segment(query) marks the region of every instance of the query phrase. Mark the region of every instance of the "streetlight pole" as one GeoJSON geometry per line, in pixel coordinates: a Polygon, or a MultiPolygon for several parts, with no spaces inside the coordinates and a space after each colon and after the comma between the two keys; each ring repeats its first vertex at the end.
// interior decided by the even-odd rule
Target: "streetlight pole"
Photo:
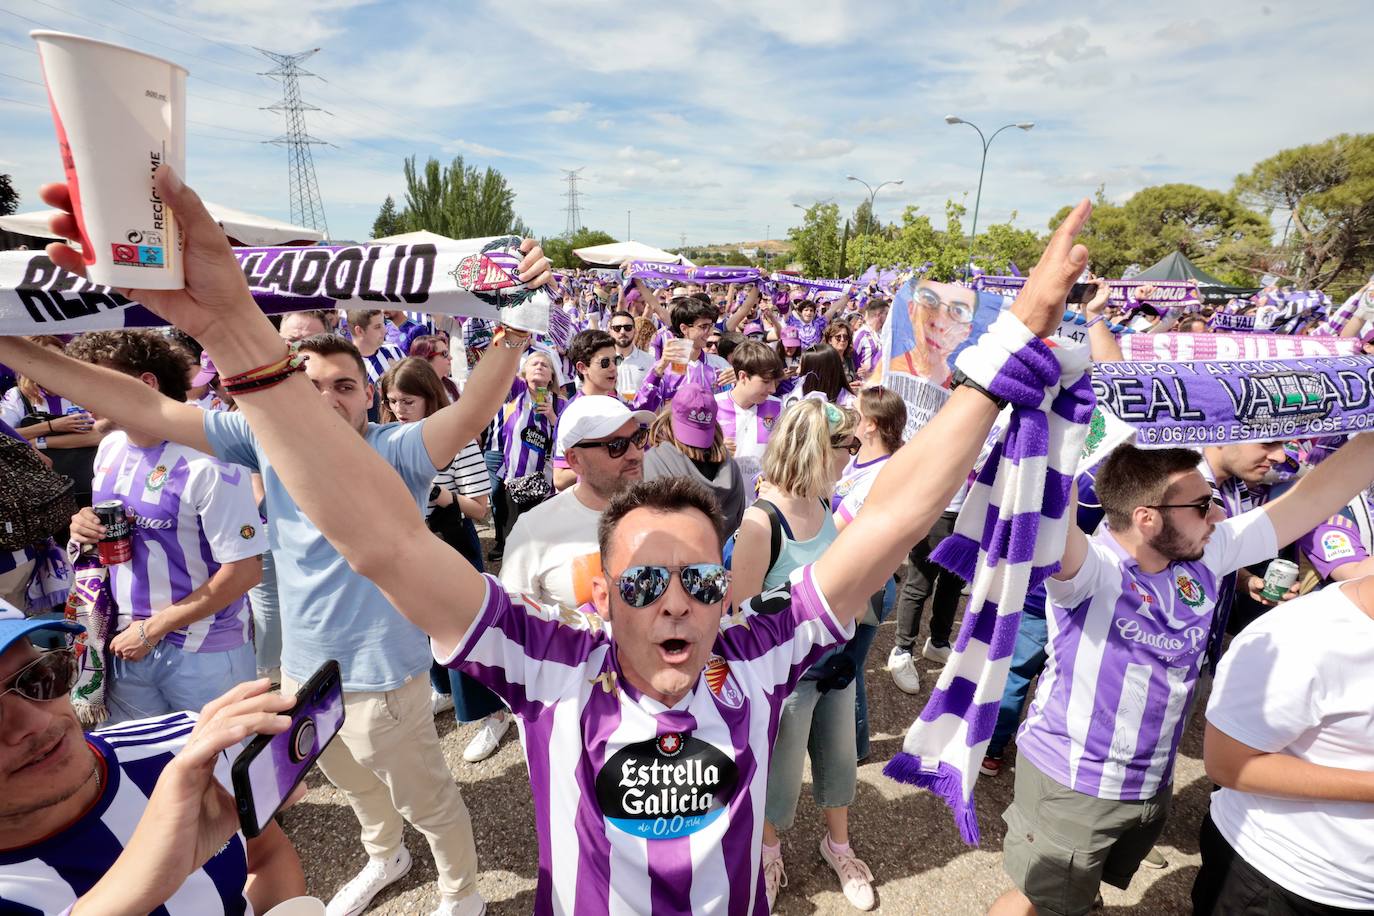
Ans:
{"type": "Polygon", "coordinates": [[[1008,124],[999,128],[989,137],[985,137],[980,128],[975,124],[953,115],[947,115],[944,120],[951,125],[964,124],[973,128],[978,134],[982,143],[982,155],[978,187],[975,200],[975,208],[970,236],[968,263],[967,270],[972,271],[972,264],[976,231],[981,199],[981,194],[988,151],[992,141],[1003,131],[1015,127],[1027,132],[1035,126],[1034,122],[1027,121],[1008,124]]]}
{"type": "Polygon", "coordinates": [[[627,242],[631,240],[631,210],[627,210],[627,225],[626,240],[627,242]]]}
{"type": "Polygon", "coordinates": [[[875,187],[870,186],[868,183],[852,175],[848,175],[847,180],[855,181],[863,185],[869,192],[869,201],[870,205],[869,220],[869,229],[875,220],[874,213],[874,200],[876,193],[884,187],[890,184],[895,185],[902,185],[904,181],[903,179],[890,180],[882,182],[875,187]]]}

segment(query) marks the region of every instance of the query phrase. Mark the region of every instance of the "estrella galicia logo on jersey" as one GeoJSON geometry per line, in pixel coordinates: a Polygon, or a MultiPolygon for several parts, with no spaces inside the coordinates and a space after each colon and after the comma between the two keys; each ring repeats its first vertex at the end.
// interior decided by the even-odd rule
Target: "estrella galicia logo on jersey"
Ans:
{"type": "Polygon", "coordinates": [[[689,835],[703,829],[720,817],[737,790],[739,776],[737,764],[719,749],[688,734],[674,732],[627,745],[607,760],[598,773],[595,786],[598,805],[608,822],[624,832],[645,839],[668,839],[689,835]]]}
{"type": "Polygon", "coordinates": [[[158,465],[149,473],[146,483],[147,490],[156,491],[161,490],[166,481],[168,470],[165,465],[158,465]]]}
{"type": "Polygon", "coordinates": [[[256,530],[254,526],[250,525],[245,525],[241,527],[239,532],[242,539],[246,540],[250,540],[256,535],[256,530]]]}
{"type": "Polygon", "coordinates": [[[722,705],[732,709],[738,709],[744,704],[744,697],[726,661],[718,655],[712,655],[708,660],[704,673],[709,690],[722,705]]]}
{"type": "Polygon", "coordinates": [[[1185,571],[1180,570],[1176,574],[1176,588],[1181,599],[1190,607],[1198,607],[1204,602],[1205,598],[1200,582],[1185,571]]]}

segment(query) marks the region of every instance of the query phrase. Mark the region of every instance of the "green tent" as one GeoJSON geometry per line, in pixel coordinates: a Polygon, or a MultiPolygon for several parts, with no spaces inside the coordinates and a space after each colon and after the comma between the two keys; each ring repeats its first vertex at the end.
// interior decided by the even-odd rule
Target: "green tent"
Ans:
{"type": "Polygon", "coordinates": [[[1203,271],[1180,252],[1175,251],[1130,279],[1137,281],[1192,281],[1197,284],[1204,302],[1223,302],[1233,298],[1244,298],[1258,292],[1260,288],[1233,287],[1203,271]]]}

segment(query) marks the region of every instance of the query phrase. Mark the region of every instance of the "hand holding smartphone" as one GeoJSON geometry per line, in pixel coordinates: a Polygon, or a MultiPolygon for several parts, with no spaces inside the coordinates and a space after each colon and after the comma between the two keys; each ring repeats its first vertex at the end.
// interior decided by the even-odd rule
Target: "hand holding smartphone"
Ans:
{"type": "Polygon", "coordinates": [[[324,664],[298,691],[296,702],[286,715],[292,720],[289,728],[280,734],[257,736],[237,757],[230,768],[240,826],[245,836],[251,838],[260,834],[340,729],[345,717],[340,668],[336,660],[324,664]]]}

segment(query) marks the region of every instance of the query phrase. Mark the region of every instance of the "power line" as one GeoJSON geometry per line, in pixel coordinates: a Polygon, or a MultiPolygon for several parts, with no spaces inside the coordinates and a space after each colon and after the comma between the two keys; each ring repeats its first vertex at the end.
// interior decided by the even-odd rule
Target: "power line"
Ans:
{"type": "Polygon", "coordinates": [[[232,45],[209,37],[169,21],[165,18],[154,14],[147,10],[119,0],[109,0],[117,5],[142,14],[154,20],[200,39],[208,43],[218,45],[255,61],[258,60],[255,56],[232,45]]]}

